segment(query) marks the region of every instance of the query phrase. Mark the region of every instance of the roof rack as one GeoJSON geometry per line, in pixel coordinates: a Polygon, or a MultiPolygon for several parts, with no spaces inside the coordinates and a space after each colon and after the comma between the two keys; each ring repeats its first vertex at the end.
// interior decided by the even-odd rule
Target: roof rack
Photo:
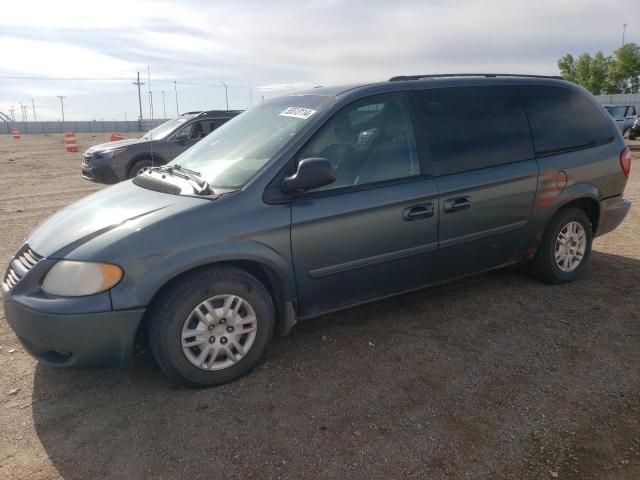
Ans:
{"type": "Polygon", "coordinates": [[[219,114],[221,115],[237,113],[243,112],[243,110],[210,110],[208,111],[191,111],[180,114],[181,116],[186,115],[213,115],[219,114]]]}
{"type": "Polygon", "coordinates": [[[489,78],[496,77],[520,77],[535,78],[558,79],[562,80],[563,78],[559,76],[532,75],[528,74],[508,74],[486,73],[459,73],[455,74],[438,74],[416,75],[395,76],[389,79],[389,81],[401,81],[416,80],[428,78],[440,78],[463,77],[485,77],[489,78]]]}

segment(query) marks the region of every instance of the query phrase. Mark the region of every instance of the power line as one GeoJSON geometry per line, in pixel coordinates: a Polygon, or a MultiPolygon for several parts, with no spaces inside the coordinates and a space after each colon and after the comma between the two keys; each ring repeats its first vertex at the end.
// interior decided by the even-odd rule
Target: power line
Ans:
{"type": "Polygon", "coordinates": [[[118,81],[129,80],[129,78],[123,77],[100,78],[94,77],[58,77],[36,76],[0,76],[0,79],[21,80],[35,80],[58,81],[118,81]]]}
{"type": "Polygon", "coordinates": [[[57,96],[60,100],[61,105],[62,119],[63,123],[65,121],[64,108],[63,99],[67,97],[65,96],[59,96],[61,95],[57,96]]]}

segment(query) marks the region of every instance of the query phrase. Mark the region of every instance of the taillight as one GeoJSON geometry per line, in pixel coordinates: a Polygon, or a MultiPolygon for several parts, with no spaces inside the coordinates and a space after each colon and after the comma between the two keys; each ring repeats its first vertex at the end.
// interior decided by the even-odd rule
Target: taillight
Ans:
{"type": "Polygon", "coordinates": [[[621,168],[625,176],[628,178],[630,173],[631,165],[631,153],[629,148],[625,147],[621,152],[619,161],[620,161],[621,168]]]}

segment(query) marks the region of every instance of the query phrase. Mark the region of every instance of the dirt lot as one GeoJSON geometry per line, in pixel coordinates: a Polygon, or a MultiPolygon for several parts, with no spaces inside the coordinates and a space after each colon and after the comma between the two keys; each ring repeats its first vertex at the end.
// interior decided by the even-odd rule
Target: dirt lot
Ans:
{"type": "MultiPolygon", "coordinates": [[[[640,478],[640,239],[640,166],[636,164],[625,195],[637,204],[619,230],[595,242],[591,264],[582,280],[569,285],[552,287],[535,282],[519,269],[500,271],[326,317],[298,326],[290,337],[277,339],[268,360],[247,378],[213,390],[187,390],[167,382],[146,351],[139,351],[126,371],[69,371],[41,367],[23,350],[5,322],[0,320],[0,478],[291,478],[304,478],[635,479],[640,478]]],[[[65,153],[62,136],[24,136],[19,142],[0,134],[0,183],[3,195],[0,210],[0,261],[4,266],[32,228],[54,211],[101,187],[87,182],[79,176],[80,154],[65,153]]],[[[79,135],[80,150],[109,136],[79,135]]]]}

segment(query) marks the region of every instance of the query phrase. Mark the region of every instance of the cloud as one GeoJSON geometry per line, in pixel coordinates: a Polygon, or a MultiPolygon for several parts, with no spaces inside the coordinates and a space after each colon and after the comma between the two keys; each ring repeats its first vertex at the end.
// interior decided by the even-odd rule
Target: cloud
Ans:
{"type": "MultiPolygon", "coordinates": [[[[620,46],[622,22],[640,17],[640,3],[636,0],[537,0],[452,1],[436,0],[363,0],[257,1],[148,1],[113,0],[99,8],[83,0],[14,2],[11,9],[4,9],[0,18],[0,47],[3,53],[0,76],[25,75],[103,77],[124,77],[131,80],[103,83],[23,82],[0,78],[0,101],[16,102],[20,95],[39,95],[62,90],[81,97],[83,108],[97,116],[121,115],[123,111],[135,113],[137,93],[131,83],[139,70],[146,81],[146,67],[151,66],[153,89],[171,90],[176,79],[183,106],[188,109],[219,108],[224,104],[224,91],[218,86],[221,79],[231,86],[260,85],[255,90],[266,97],[317,85],[377,81],[401,74],[482,71],[557,74],[556,59],[564,54],[603,51],[608,54],[620,46]]],[[[246,89],[228,90],[234,108],[245,108],[251,100],[246,89]]],[[[628,27],[626,40],[640,42],[640,24],[628,27]]]]}
{"type": "Polygon", "coordinates": [[[257,87],[257,90],[263,92],[278,92],[296,90],[300,90],[309,88],[313,85],[305,82],[295,82],[293,83],[285,83],[265,85],[257,87]]]}

